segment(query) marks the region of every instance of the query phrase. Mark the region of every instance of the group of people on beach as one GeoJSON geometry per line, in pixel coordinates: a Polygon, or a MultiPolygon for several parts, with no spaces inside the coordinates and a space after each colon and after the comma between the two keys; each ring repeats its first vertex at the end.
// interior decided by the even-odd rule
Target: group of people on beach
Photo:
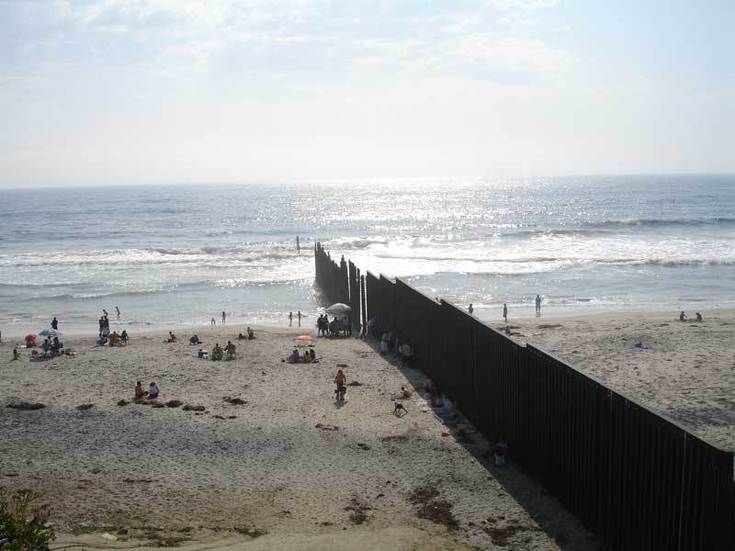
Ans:
{"type": "Polygon", "coordinates": [[[381,354],[385,355],[392,352],[400,359],[402,365],[410,367],[413,359],[413,349],[409,343],[404,341],[401,341],[396,333],[392,331],[385,331],[381,337],[379,350],[381,354]]]}
{"type": "MultiPolygon", "coordinates": [[[[538,318],[541,314],[541,308],[542,300],[541,295],[537,294],[534,300],[535,306],[535,314],[538,318]]],[[[504,303],[502,309],[502,315],[503,319],[507,324],[508,320],[508,308],[507,303],[504,303]]],[[[474,307],[471,302],[468,307],[468,313],[473,316],[474,313],[474,307]]]]}
{"type": "Polygon", "coordinates": [[[142,400],[156,400],[159,395],[159,388],[155,382],[151,382],[149,386],[147,392],[143,387],[141,381],[137,381],[134,391],[135,399],[139,401],[142,400]]]}
{"type": "Polygon", "coordinates": [[[287,359],[288,363],[318,363],[314,349],[312,348],[305,350],[303,354],[300,354],[297,348],[294,348],[292,352],[287,359]]]}
{"type": "Polygon", "coordinates": [[[346,336],[351,335],[352,326],[349,315],[341,317],[335,316],[331,322],[326,313],[317,317],[317,328],[319,336],[337,336],[341,334],[346,336]]]}
{"type": "MultiPolygon", "coordinates": [[[[683,322],[688,321],[688,318],[685,312],[686,311],[680,311],[679,317],[679,321],[683,322]]],[[[699,322],[703,322],[703,317],[700,312],[696,312],[695,315],[695,321],[699,322]]]]}

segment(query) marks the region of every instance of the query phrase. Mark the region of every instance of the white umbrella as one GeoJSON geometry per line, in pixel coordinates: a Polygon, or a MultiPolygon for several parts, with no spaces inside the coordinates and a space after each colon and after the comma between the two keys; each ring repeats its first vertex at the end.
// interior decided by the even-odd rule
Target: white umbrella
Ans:
{"type": "Polygon", "coordinates": [[[39,335],[46,337],[57,337],[61,336],[61,332],[52,328],[50,329],[45,329],[39,332],[39,335]]]}
{"type": "Polygon", "coordinates": [[[335,303],[329,307],[325,310],[327,314],[334,315],[343,315],[352,312],[351,307],[343,303],[335,303]]]}

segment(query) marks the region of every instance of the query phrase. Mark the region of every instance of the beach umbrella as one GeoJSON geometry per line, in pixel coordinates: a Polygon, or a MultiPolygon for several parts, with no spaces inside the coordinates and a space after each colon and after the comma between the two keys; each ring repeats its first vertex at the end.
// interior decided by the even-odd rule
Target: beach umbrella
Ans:
{"type": "Polygon", "coordinates": [[[39,335],[46,337],[57,337],[61,336],[61,333],[57,330],[51,328],[49,329],[45,329],[39,332],[39,335]]]}
{"type": "Polygon", "coordinates": [[[25,336],[24,340],[27,341],[34,341],[37,339],[37,335],[35,334],[29,334],[25,336]]]}
{"type": "Polygon", "coordinates": [[[313,337],[309,335],[302,335],[295,337],[294,340],[300,342],[309,342],[313,340],[313,337]]]}
{"type": "Polygon", "coordinates": [[[334,315],[343,315],[352,312],[352,308],[344,303],[336,303],[328,307],[325,311],[327,314],[334,315]]]}

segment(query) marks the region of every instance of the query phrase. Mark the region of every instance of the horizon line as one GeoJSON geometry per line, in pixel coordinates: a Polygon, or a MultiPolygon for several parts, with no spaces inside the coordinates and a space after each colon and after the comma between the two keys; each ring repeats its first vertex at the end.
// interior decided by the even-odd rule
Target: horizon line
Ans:
{"type": "Polygon", "coordinates": [[[129,188],[145,186],[167,187],[176,186],[236,186],[259,185],[328,185],[365,182],[376,183],[394,183],[426,182],[427,180],[446,181],[481,182],[524,181],[546,179],[618,177],[672,177],[689,176],[722,177],[735,176],[735,172],[701,172],[697,171],[670,172],[589,173],[546,174],[515,176],[454,176],[450,175],[434,176],[405,176],[395,177],[385,176],[375,177],[367,176],[293,179],[270,179],[272,178],[232,180],[213,179],[144,181],[101,183],[48,183],[44,184],[32,183],[28,184],[0,183],[0,191],[29,191],[45,189],[118,188],[129,188]]]}

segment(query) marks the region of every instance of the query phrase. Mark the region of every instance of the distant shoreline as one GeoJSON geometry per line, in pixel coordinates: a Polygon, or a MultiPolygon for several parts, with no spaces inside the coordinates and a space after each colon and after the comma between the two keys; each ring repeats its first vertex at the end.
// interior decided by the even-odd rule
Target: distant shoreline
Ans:
{"type": "MultiPolygon", "coordinates": [[[[665,309],[659,307],[649,308],[644,307],[634,308],[627,306],[582,306],[584,305],[542,307],[542,316],[536,317],[533,305],[523,306],[509,306],[508,324],[538,322],[571,322],[575,321],[606,322],[613,318],[641,320],[662,319],[678,322],[679,311],[675,308],[665,309]]],[[[298,329],[296,319],[290,328],[287,321],[275,323],[234,319],[222,325],[219,319],[214,327],[208,322],[183,322],[175,323],[153,322],[127,322],[111,318],[110,323],[111,331],[126,329],[132,335],[166,334],[169,330],[189,335],[207,329],[225,330],[230,327],[236,333],[244,330],[248,325],[276,331],[298,329]]],[[[63,335],[83,338],[97,336],[96,326],[93,319],[89,324],[65,324],[62,317],[58,328],[63,335]]],[[[4,343],[11,339],[19,339],[30,333],[37,333],[46,327],[30,324],[13,324],[0,327],[4,343]]],[[[479,320],[492,326],[505,323],[502,318],[502,307],[475,307],[474,316],[479,320]]],[[[735,306],[726,305],[712,308],[703,307],[695,309],[684,310],[692,322],[695,312],[700,311],[706,320],[710,315],[735,317],[735,306]]],[[[314,331],[317,313],[304,314],[300,328],[305,332],[314,331]]],[[[465,311],[466,305],[451,303],[465,311]]]]}

